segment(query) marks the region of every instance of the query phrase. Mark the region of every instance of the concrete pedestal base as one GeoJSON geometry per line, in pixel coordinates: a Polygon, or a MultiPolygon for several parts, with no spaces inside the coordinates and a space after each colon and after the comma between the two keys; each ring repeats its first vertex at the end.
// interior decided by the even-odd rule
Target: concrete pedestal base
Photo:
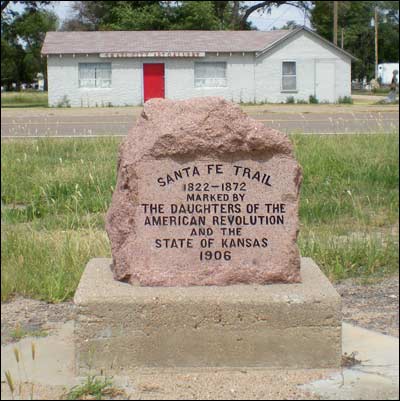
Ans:
{"type": "Polygon", "coordinates": [[[303,282],[299,284],[247,285],[238,285],[223,287],[135,287],[114,280],[110,269],[111,259],[93,259],[88,263],[74,298],[77,309],[75,328],[76,361],[79,374],[89,368],[99,371],[103,369],[108,374],[139,367],[256,367],[291,368],[322,368],[339,367],[341,360],[341,298],[311,258],[303,258],[301,268],[303,282]]]}

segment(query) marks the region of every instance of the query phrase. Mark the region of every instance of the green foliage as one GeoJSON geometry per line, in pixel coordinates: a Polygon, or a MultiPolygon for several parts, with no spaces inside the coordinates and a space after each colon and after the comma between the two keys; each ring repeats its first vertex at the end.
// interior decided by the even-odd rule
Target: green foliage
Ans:
{"type": "Polygon", "coordinates": [[[372,91],[374,94],[379,95],[386,95],[390,92],[390,88],[384,87],[380,88],[373,88],[372,91]]]}
{"type": "Polygon", "coordinates": [[[319,102],[319,100],[315,97],[317,96],[311,95],[309,97],[309,103],[312,104],[318,104],[319,102]]]}
{"type": "Polygon", "coordinates": [[[345,96],[343,97],[339,97],[338,99],[338,103],[341,104],[353,104],[353,100],[351,96],[345,96]]]}
{"type": "Polygon", "coordinates": [[[101,24],[101,28],[107,30],[165,30],[169,28],[169,21],[165,13],[162,5],[158,2],[149,2],[149,4],[145,4],[141,7],[132,7],[131,2],[119,2],[116,6],[111,9],[109,17],[108,15],[101,24]]]}
{"type": "Polygon", "coordinates": [[[111,378],[107,377],[100,378],[95,376],[89,375],[83,383],[79,385],[74,387],[70,390],[66,396],[66,400],[74,400],[89,399],[102,400],[105,396],[107,400],[108,399],[114,399],[114,397],[124,395],[124,392],[120,390],[113,387],[113,382],[111,378]]]}
{"type": "Polygon", "coordinates": [[[296,103],[299,104],[308,104],[308,102],[306,100],[302,99],[297,99],[296,103]]]}
{"type": "Polygon", "coordinates": [[[190,30],[196,29],[201,30],[216,30],[220,28],[220,22],[216,15],[213,2],[209,1],[192,1],[188,2],[183,2],[178,6],[172,6],[168,3],[158,2],[151,2],[133,8],[131,2],[119,2],[110,10],[110,15],[106,16],[101,24],[102,29],[123,30],[190,30]]]}
{"type": "Polygon", "coordinates": [[[250,2],[246,1],[182,1],[178,2],[166,1],[75,1],[73,5],[74,17],[64,22],[62,30],[103,30],[107,29],[116,30],[126,29],[137,30],[157,30],[186,29],[191,30],[242,29],[253,29],[248,19],[254,12],[261,11],[269,13],[272,7],[278,7],[285,3],[302,9],[307,8],[308,2],[300,1],[289,1],[285,2],[271,1],[250,2]]]}
{"type": "Polygon", "coordinates": [[[294,104],[295,102],[295,100],[293,96],[290,96],[286,98],[286,104],[294,104]]]}
{"type": "Polygon", "coordinates": [[[232,2],[224,1],[189,1],[181,2],[147,1],[126,2],[122,1],[77,1],[72,5],[76,15],[63,23],[62,30],[145,30],[200,29],[205,30],[226,29],[232,26],[232,2]]]}
{"type": "Polygon", "coordinates": [[[220,23],[215,13],[215,9],[212,1],[186,1],[177,9],[176,18],[176,22],[172,24],[171,29],[182,29],[193,30],[197,29],[204,30],[218,30],[220,27],[220,23]]]}
{"type": "MultiPolygon", "coordinates": [[[[341,29],[344,28],[344,48],[359,59],[353,66],[353,77],[361,79],[365,77],[369,79],[373,78],[375,73],[374,58],[374,26],[371,22],[374,17],[374,10],[376,6],[379,8],[379,41],[378,45],[379,51],[379,62],[395,62],[399,60],[399,3],[394,1],[349,1],[345,2],[339,2],[338,16],[339,32],[338,39],[340,44],[341,29]]],[[[333,25],[332,21],[333,9],[333,1],[316,1],[315,6],[310,12],[310,18],[312,26],[317,30],[317,33],[331,41],[333,40],[333,25]]]]}
{"type": "Polygon", "coordinates": [[[9,42],[2,37],[1,40],[1,79],[2,85],[9,85],[13,82],[17,82],[23,79],[22,73],[19,69],[19,66],[23,64],[23,50],[21,46],[9,42]]]}
{"type": "Polygon", "coordinates": [[[52,11],[38,9],[36,10],[27,9],[22,14],[18,14],[11,17],[6,15],[2,20],[1,25],[2,30],[1,57],[2,58],[1,73],[2,84],[9,87],[12,83],[16,83],[18,87],[21,82],[33,82],[39,72],[45,77],[47,76],[46,57],[42,58],[40,52],[45,35],[47,31],[56,30],[58,23],[57,17],[52,11]]]}

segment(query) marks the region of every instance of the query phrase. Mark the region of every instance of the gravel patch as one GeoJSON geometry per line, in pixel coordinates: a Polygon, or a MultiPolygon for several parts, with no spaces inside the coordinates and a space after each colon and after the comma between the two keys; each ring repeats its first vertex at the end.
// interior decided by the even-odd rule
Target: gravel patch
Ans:
{"type": "Polygon", "coordinates": [[[352,324],[356,325],[388,335],[399,337],[399,276],[397,275],[392,277],[386,278],[380,282],[371,284],[365,284],[353,279],[349,279],[335,285],[338,292],[342,297],[343,305],[342,311],[343,315],[343,320],[352,324]]]}
{"type": "Polygon", "coordinates": [[[13,334],[17,328],[20,333],[26,333],[26,335],[32,335],[45,332],[49,334],[58,328],[60,324],[64,323],[73,319],[73,301],[56,304],[51,304],[41,301],[17,297],[10,301],[1,304],[1,345],[6,344],[18,340],[13,334]]]}
{"type": "MultiPolygon", "coordinates": [[[[250,370],[246,371],[218,370],[210,369],[206,371],[189,372],[184,373],[174,372],[162,372],[158,369],[152,373],[129,372],[130,391],[126,391],[126,397],[110,398],[105,399],[156,400],[239,400],[245,399],[264,400],[314,400],[320,399],[317,395],[299,388],[302,384],[326,378],[333,371],[325,370],[250,370]]],[[[57,386],[49,386],[35,385],[32,399],[44,400],[65,399],[67,389],[57,386]]],[[[30,399],[31,385],[22,385],[21,395],[27,397],[19,399],[30,399]]],[[[3,399],[11,399],[9,391],[6,384],[2,383],[2,393],[3,399]]],[[[96,399],[88,396],[82,399],[96,399]]],[[[120,388],[116,382],[116,389],[120,388]]]]}

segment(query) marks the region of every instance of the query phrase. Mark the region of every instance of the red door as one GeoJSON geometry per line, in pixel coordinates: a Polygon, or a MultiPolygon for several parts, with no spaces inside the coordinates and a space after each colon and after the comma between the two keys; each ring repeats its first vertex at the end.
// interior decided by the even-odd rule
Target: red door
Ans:
{"type": "Polygon", "coordinates": [[[143,64],[143,71],[144,93],[144,102],[152,98],[164,98],[165,94],[164,83],[164,64],[160,63],[161,64],[143,64]]]}

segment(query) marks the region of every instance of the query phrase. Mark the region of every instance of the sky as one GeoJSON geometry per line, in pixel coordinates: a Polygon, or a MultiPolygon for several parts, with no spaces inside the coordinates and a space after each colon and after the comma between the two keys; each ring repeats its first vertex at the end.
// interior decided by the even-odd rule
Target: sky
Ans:
{"type": "MultiPolygon", "coordinates": [[[[285,25],[289,21],[294,21],[301,26],[305,23],[309,27],[309,20],[304,18],[304,13],[295,7],[287,5],[283,5],[278,8],[274,7],[271,13],[253,13],[250,20],[259,30],[271,30],[273,27],[280,28],[285,25]]],[[[54,2],[53,9],[62,21],[71,14],[71,7],[72,1],[61,1],[57,2],[54,2]]]]}

